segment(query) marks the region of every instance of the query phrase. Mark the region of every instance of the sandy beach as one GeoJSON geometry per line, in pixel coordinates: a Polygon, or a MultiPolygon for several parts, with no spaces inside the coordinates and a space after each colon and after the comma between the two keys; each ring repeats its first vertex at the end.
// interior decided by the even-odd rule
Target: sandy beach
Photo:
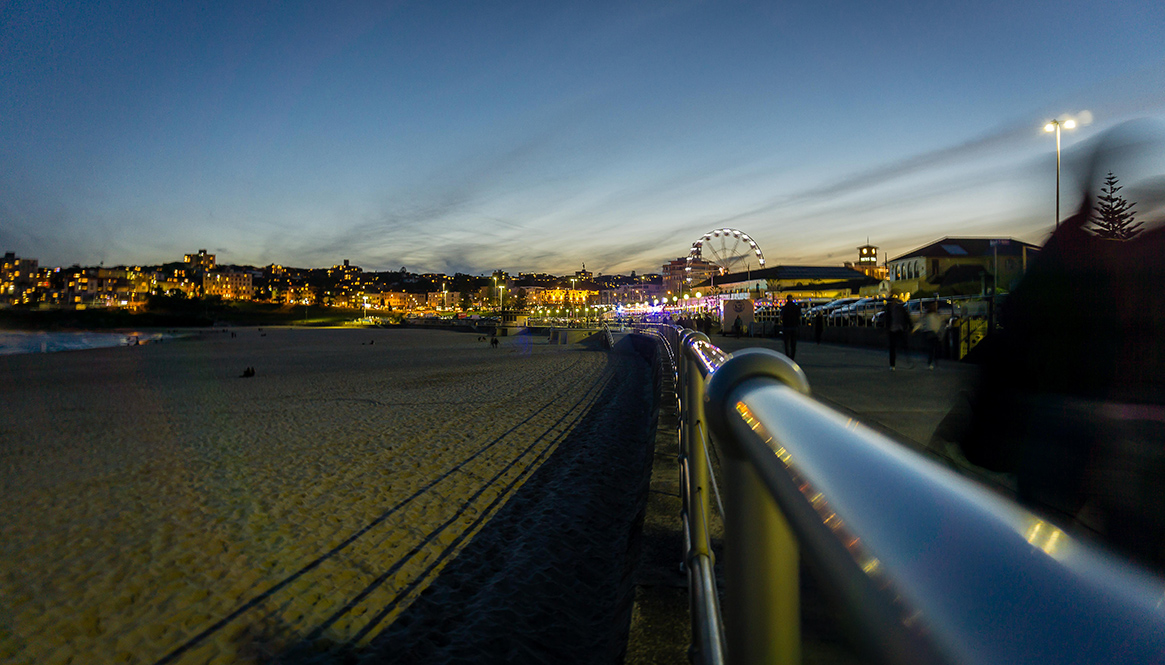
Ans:
{"type": "MultiPolygon", "coordinates": [[[[421,330],[353,330],[241,329],[193,340],[134,347],[0,357],[0,661],[17,663],[122,663],[365,662],[407,652],[422,640],[431,655],[451,638],[418,635],[417,629],[393,625],[455,560],[458,568],[410,611],[439,634],[459,631],[455,615],[468,587],[487,585],[474,570],[508,565],[457,559],[466,547],[489,547],[498,560],[510,560],[504,549],[554,519],[545,510],[531,518],[541,493],[557,493],[552,512],[569,507],[569,488],[595,441],[609,438],[611,421],[594,415],[620,394],[644,390],[645,363],[637,357],[508,337],[496,351],[469,333],[421,330]],[[508,509],[504,529],[490,518],[508,509]],[[255,367],[254,378],[239,378],[246,367],[255,367]],[[524,499],[506,507],[530,483],[524,499]]],[[[641,450],[626,461],[631,468],[647,459],[641,450]]],[[[616,522],[635,518],[620,506],[616,522]]],[[[613,543],[612,557],[629,544],[613,543]]],[[[628,531],[628,523],[601,527],[628,531]]]]}

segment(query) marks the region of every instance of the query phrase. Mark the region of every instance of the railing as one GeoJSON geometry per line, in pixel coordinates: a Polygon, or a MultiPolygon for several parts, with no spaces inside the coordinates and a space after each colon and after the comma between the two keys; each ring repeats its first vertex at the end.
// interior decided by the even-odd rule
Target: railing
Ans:
{"type": "Polygon", "coordinates": [[[846,605],[858,635],[879,660],[895,663],[1144,663],[1165,661],[1165,582],[1067,534],[1050,523],[811,399],[803,371],[784,356],[759,348],[726,355],[702,334],[668,325],[644,325],[639,330],[657,337],[677,375],[685,541],[693,626],[693,652],[700,663],[796,663],[800,661],[798,577],[799,551],[814,562],[833,597],[846,605]],[[708,525],[713,496],[724,520],[724,616],[721,620],[708,525]],[[713,440],[721,462],[723,497],[719,496],[708,448],[713,440]]]}
{"type": "Polygon", "coordinates": [[[601,330],[603,334],[603,338],[607,349],[612,349],[614,345],[614,340],[613,335],[606,321],[601,321],[601,330]]]}

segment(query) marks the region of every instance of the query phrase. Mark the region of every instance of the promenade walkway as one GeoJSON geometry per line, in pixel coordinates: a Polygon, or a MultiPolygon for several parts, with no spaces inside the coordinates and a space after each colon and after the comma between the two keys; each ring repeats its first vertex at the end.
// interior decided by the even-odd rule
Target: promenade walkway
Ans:
{"type": "MultiPolygon", "coordinates": [[[[922,449],[957,399],[960,392],[970,388],[977,375],[977,366],[941,359],[934,370],[927,370],[926,357],[913,353],[899,357],[896,371],[890,372],[887,349],[814,343],[802,341],[798,345],[795,360],[806,373],[814,397],[839,411],[852,415],[862,422],[915,449],[922,449]]],[[[778,338],[737,338],[717,335],[712,338],[712,343],[729,352],[751,347],[764,347],[783,353],[783,342],[778,338]]]]}

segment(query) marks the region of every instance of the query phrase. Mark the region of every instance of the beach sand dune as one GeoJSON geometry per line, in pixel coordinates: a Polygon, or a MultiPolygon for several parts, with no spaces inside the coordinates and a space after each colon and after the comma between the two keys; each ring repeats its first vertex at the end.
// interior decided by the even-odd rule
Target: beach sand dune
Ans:
{"type": "MultiPolygon", "coordinates": [[[[193,341],[79,352],[0,357],[0,661],[19,663],[115,663],[353,662],[408,653],[446,661],[466,652],[437,648],[480,643],[483,629],[495,643],[510,622],[504,605],[514,600],[513,589],[492,596],[490,590],[533,565],[554,597],[564,596],[561,580],[575,578],[570,556],[557,554],[545,534],[568,519],[580,523],[562,538],[582,548],[588,528],[624,533],[604,557],[626,553],[636,493],[649,452],[630,430],[614,436],[620,418],[644,418],[646,364],[638,357],[510,339],[494,350],[471,335],[445,331],[246,329],[193,341]],[[604,440],[635,452],[619,463],[635,468],[622,475],[579,471],[600,464],[604,440]],[[624,489],[624,502],[589,527],[586,506],[609,489],[624,489]],[[406,627],[393,624],[431,586],[406,627]],[[601,486],[624,475],[631,488],[601,486]],[[466,547],[476,547],[474,558],[457,558],[466,547]],[[453,561],[448,581],[433,586],[453,561]],[[254,378],[239,378],[247,366],[256,368],[254,378]]],[[[517,638],[495,648],[496,656],[521,658],[528,640],[517,638]]],[[[591,613],[601,617],[623,602],[614,596],[591,603],[591,613]]],[[[619,648],[599,639],[606,658],[619,648]]],[[[577,644],[597,648],[593,638],[578,637],[577,644]]]]}

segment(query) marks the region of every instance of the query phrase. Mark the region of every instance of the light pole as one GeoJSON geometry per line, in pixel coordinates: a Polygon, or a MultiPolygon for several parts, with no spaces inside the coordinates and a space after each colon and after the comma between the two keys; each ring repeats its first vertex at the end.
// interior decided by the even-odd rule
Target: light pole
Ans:
{"type": "Polygon", "coordinates": [[[1062,122],[1056,118],[1044,126],[1045,132],[1054,132],[1056,139],[1056,209],[1055,224],[1057,229],[1060,217],[1060,176],[1061,154],[1061,126],[1065,129],[1074,129],[1077,123],[1073,120],[1069,119],[1062,122]]]}

